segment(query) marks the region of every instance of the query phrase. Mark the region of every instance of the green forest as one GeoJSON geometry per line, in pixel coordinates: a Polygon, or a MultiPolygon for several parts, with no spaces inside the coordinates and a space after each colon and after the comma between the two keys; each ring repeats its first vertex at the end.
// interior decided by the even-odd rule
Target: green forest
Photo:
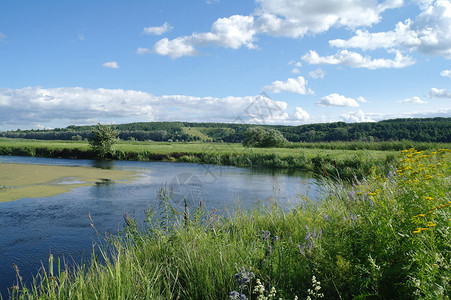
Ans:
{"type": "MultiPolygon", "coordinates": [[[[447,143],[451,142],[451,118],[416,118],[412,119],[395,119],[376,122],[354,123],[339,122],[301,125],[297,126],[277,125],[261,125],[222,123],[161,122],[144,122],[115,125],[119,133],[119,138],[123,140],[185,142],[199,141],[212,142],[242,143],[245,138],[245,133],[248,128],[257,126],[280,131],[289,142],[321,142],[344,141],[397,141],[406,140],[422,142],[436,142],[447,143]]],[[[58,128],[50,130],[20,130],[0,132],[0,137],[33,139],[50,140],[83,140],[90,137],[93,126],[76,126],[72,125],[65,128],[58,128]]]]}

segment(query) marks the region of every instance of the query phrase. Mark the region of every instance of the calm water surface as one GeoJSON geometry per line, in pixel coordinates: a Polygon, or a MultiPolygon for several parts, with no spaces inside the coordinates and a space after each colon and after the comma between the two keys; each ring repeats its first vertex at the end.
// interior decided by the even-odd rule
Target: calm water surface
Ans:
{"type": "Polygon", "coordinates": [[[295,206],[300,200],[299,195],[307,195],[314,200],[318,191],[315,179],[308,173],[283,173],[279,171],[264,169],[251,169],[232,167],[195,164],[162,162],[105,161],[57,159],[26,157],[0,156],[0,162],[73,166],[87,166],[125,170],[132,170],[139,172],[134,181],[127,183],[102,184],[74,189],[70,192],[51,197],[39,198],[27,198],[0,204],[0,293],[7,299],[7,289],[17,281],[12,264],[17,264],[25,281],[30,282],[42,264],[47,265],[49,254],[63,258],[68,262],[79,262],[84,258],[89,260],[92,250],[92,246],[98,238],[90,223],[89,212],[99,233],[116,232],[123,227],[123,216],[125,212],[142,221],[145,209],[158,206],[157,191],[165,184],[173,190],[173,206],[183,207],[185,198],[190,207],[197,207],[201,202],[207,210],[217,209],[223,211],[236,207],[249,208],[258,203],[269,204],[275,201],[289,209],[295,206]]]}

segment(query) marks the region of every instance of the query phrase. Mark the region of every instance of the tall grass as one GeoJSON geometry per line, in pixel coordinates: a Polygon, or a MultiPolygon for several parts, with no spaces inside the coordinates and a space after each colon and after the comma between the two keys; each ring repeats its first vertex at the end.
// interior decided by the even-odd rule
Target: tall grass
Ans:
{"type": "Polygon", "coordinates": [[[276,205],[269,207],[257,207],[247,211],[237,209],[229,214],[208,213],[202,210],[177,212],[169,204],[170,193],[163,188],[158,194],[161,204],[160,211],[148,212],[146,221],[141,226],[132,218],[126,216],[124,229],[120,235],[109,237],[107,246],[98,248],[90,263],[71,270],[59,267],[54,271],[53,263],[39,274],[34,286],[29,288],[19,284],[12,292],[12,299],[223,299],[244,296],[251,300],[259,297],[291,299],[319,298],[338,299],[449,299],[451,295],[451,203],[450,199],[451,173],[450,150],[444,149],[428,153],[411,149],[403,152],[396,168],[386,175],[373,168],[368,176],[352,185],[339,181],[323,180],[323,200],[315,203],[305,197],[297,208],[289,211],[276,205]]]}

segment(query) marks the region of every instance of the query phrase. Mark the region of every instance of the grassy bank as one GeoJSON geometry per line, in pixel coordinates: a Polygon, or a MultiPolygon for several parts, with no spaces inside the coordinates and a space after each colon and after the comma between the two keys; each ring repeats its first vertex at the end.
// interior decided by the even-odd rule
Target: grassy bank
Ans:
{"type": "MultiPolygon", "coordinates": [[[[332,142],[329,147],[313,148],[246,148],[239,144],[215,143],[169,143],[120,141],[116,146],[116,151],[108,158],[122,160],[157,161],[173,161],[203,163],[244,167],[262,167],[298,169],[316,172],[318,174],[346,179],[353,178],[354,176],[363,177],[374,166],[386,172],[395,159],[398,152],[365,149],[353,150],[336,148],[332,142]]],[[[48,141],[9,139],[2,138],[0,142],[0,155],[15,155],[49,157],[78,158],[95,158],[95,154],[89,148],[87,142],[69,141],[48,141]]]]}
{"type": "Polygon", "coordinates": [[[325,181],[326,191],[322,200],[316,204],[304,198],[303,204],[290,212],[276,206],[268,208],[257,207],[253,210],[244,212],[238,209],[230,216],[225,217],[199,210],[187,216],[174,214],[168,203],[170,195],[164,188],[158,193],[163,212],[158,223],[153,221],[153,215],[149,212],[149,221],[139,227],[135,220],[126,217],[123,233],[109,238],[109,246],[98,249],[91,262],[74,270],[67,270],[51,257],[47,268],[41,272],[34,287],[29,289],[19,284],[13,290],[13,299],[155,299],[222,299],[243,294],[249,299],[255,299],[262,294],[271,299],[271,287],[277,295],[272,299],[302,299],[309,298],[343,299],[449,299],[451,292],[450,282],[451,276],[451,214],[450,189],[451,168],[450,149],[427,153],[411,149],[403,152],[397,167],[387,176],[379,173],[374,169],[367,178],[351,186],[335,181],[325,181]]]}

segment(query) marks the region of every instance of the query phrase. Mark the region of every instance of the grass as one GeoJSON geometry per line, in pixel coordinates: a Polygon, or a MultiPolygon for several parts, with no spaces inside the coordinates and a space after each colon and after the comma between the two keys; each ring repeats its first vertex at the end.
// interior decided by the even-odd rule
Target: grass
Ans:
{"type": "MultiPolygon", "coordinates": [[[[360,177],[366,175],[372,166],[387,170],[394,161],[397,154],[395,151],[326,149],[298,148],[247,148],[239,144],[215,143],[185,143],[121,141],[116,145],[116,149],[110,158],[122,160],[133,160],[174,161],[228,165],[243,167],[262,167],[296,169],[311,171],[321,175],[337,177],[344,179],[351,179],[355,176],[360,177]]],[[[46,141],[11,139],[1,138],[0,143],[0,154],[7,155],[19,155],[53,157],[84,158],[94,158],[95,154],[89,148],[87,142],[67,141],[46,141]]]]}
{"type": "Polygon", "coordinates": [[[61,193],[67,192],[77,187],[92,185],[103,180],[118,181],[130,178],[135,172],[116,170],[107,170],[95,168],[70,166],[56,166],[32,164],[15,164],[5,163],[0,165],[0,181],[6,188],[0,191],[0,202],[4,202],[11,201],[23,198],[35,198],[52,196],[61,193]]]}
{"type": "Polygon", "coordinates": [[[147,222],[138,225],[135,219],[125,216],[124,230],[118,235],[108,237],[108,245],[96,249],[91,262],[73,269],[67,269],[59,263],[55,269],[53,256],[49,261],[49,265],[40,272],[33,287],[26,287],[19,282],[12,290],[12,299],[222,299],[245,296],[249,299],[317,299],[323,297],[327,299],[449,299],[451,295],[451,204],[450,200],[451,170],[450,149],[425,152],[410,149],[402,152],[395,168],[390,173],[381,173],[375,168],[363,179],[351,185],[335,180],[323,180],[324,193],[321,202],[313,202],[306,198],[296,209],[287,211],[282,207],[257,207],[245,212],[238,208],[228,216],[199,209],[193,212],[175,212],[169,205],[170,192],[163,187],[159,192],[160,210],[147,212],[147,222]]]}
{"type": "Polygon", "coordinates": [[[202,140],[211,140],[212,138],[204,133],[205,128],[199,127],[182,127],[183,132],[192,136],[197,137],[202,140]]]}

